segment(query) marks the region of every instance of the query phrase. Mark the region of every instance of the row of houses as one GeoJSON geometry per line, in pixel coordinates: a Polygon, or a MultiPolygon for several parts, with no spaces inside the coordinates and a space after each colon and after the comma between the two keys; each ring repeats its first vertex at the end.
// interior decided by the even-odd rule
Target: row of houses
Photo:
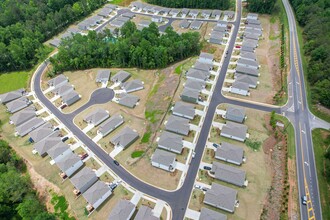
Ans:
{"type": "Polygon", "coordinates": [[[218,21],[215,27],[213,28],[211,34],[210,32],[210,36],[209,43],[221,45],[221,44],[225,44],[226,42],[224,39],[224,37],[228,37],[228,32],[231,27],[228,23],[227,21],[218,21]]]}
{"type": "Polygon", "coordinates": [[[179,25],[180,28],[182,29],[186,29],[190,28],[192,30],[198,30],[202,27],[203,23],[203,21],[196,20],[190,21],[186,20],[182,20],[179,25]]]}
{"type": "Polygon", "coordinates": [[[135,17],[135,14],[131,12],[126,12],[117,17],[113,20],[110,23],[110,25],[117,28],[121,28],[123,25],[134,17],[135,17]]]}

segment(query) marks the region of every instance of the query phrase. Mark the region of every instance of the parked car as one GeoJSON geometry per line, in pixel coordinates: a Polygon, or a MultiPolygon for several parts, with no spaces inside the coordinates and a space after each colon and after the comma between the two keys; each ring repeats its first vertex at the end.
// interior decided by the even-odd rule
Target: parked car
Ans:
{"type": "Polygon", "coordinates": [[[213,147],[217,148],[218,146],[219,148],[219,145],[215,143],[213,143],[213,147]]]}
{"type": "Polygon", "coordinates": [[[115,160],[113,161],[116,166],[119,166],[119,162],[115,160]]]}
{"type": "Polygon", "coordinates": [[[64,137],[63,139],[62,137],[62,142],[64,142],[68,140],[70,138],[68,137],[64,137]]]}
{"type": "Polygon", "coordinates": [[[111,190],[112,191],[119,185],[116,183],[111,183],[109,186],[109,187],[111,190]]]}
{"type": "Polygon", "coordinates": [[[194,186],[197,190],[198,189],[202,190],[203,187],[199,185],[195,184],[194,186]]]}
{"type": "Polygon", "coordinates": [[[206,192],[208,189],[209,188],[203,187],[202,190],[206,192]]]}
{"type": "Polygon", "coordinates": [[[53,131],[57,131],[61,128],[57,127],[53,129],[53,131]]]}
{"type": "Polygon", "coordinates": [[[241,48],[241,46],[237,45],[236,44],[235,48],[241,48]]]}
{"type": "Polygon", "coordinates": [[[207,166],[202,167],[206,170],[211,170],[212,168],[208,166],[207,166]]]}
{"type": "Polygon", "coordinates": [[[80,155],[81,160],[82,160],[88,157],[88,153],[85,153],[80,155]]]}
{"type": "Polygon", "coordinates": [[[196,153],[193,151],[192,154],[192,158],[194,158],[196,153]]]}
{"type": "Polygon", "coordinates": [[[62,104],[64,105],[60,106],[60,109],[65,109],[63,108],[67,107],[67,104],[62,104]]]}
{"type": "Polygon", "coordinates": [[[307,204],[307,196],[305,195],[303,196],[302,196],[301,200],[302,198],[302,204],[305,205],[307,204]]]}

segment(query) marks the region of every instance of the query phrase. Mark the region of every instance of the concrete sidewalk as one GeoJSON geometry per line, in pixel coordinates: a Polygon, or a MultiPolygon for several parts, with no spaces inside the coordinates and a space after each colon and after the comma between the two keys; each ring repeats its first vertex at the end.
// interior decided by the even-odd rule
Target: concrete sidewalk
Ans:
{"type": "Polygon", "coordinates": [[[109,153],[110,157],[115,158],[122,150],[123,152],[123,148],[121,147],[115,147],[115,148],[110,154],[109,153]]]}
{"type": "Polygon", "coordinates": [[[88,124],[90,125],[86,125],[88,126],[86,127],[82,130],[85,134],[93,128],[94,128],[94,125],[92,124],[88,124]]]}
{"type": "Polygon", "coordinates": [[[139,191],[136,191],[136,192],[130,201],[132,203],[136,206],[141,198],[143,194],[139,191]]]}
{"type": "Polygon", "coordinates": [[[156,204],[153,210],[154,215],[159,218],[161,214],[165,204],[165,202],[161,200],[157,200],[156,204]]]}

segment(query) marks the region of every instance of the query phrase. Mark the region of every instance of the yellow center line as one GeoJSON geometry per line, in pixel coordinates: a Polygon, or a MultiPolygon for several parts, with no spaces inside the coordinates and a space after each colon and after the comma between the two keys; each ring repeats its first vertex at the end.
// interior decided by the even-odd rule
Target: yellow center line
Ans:
{"type": "Polygon", "coordinates": [[[300,94],[301,100],[302,111],[304,111],[304,109],[302,97],[302,87],[299,68],[298,61],[298,59],[296,47],[296,43],[297,42],[293,41],[294,53],[293,52],[294,58],[295,67],[296,69],[299,81],[300,94]]]}

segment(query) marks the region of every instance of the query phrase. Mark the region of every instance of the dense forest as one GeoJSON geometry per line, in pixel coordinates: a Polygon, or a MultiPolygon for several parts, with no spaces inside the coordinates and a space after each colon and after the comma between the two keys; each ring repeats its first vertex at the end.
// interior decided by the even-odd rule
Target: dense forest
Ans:
{"type": "Polygon", "coordinates": [[[189,8],[208,9],[218,9],[227,10],[230,6],[230,0],[147,0],[148,3],[162,6],[172,8],[189,8]]]}
{"type": "Polygon", "coordinates": [[[36,194],[35,190],[33,190],[32,185],[27,172],[26,171],[26,165],[22,160],[10,147],[7,142],[0,140],[0,211],[0,219],[4,219],[43,220],[54,220],[56,219],[54,215],[47,212],[43,204],[40,203],[36,194]]]}
{"type": "Polygon", "coordinates": [[[266,14],[270,14],[272,13],[276,3],[276,0],[247,0],[247,9],[251,12],[261,13],[266,14]]]}
{"type": "Polygon", "coordinates": [[[31,67],[37,62],[38,58],[43,57],[49,50],[42,45],[43,42],[62,31],[67,26],[77,20],[87,15],[105,3],[105,0],[0,0],[0,72],[15,70],[26,69],[31,67]]]}
{"type": "Polygon", "coordinates": [[[67,70],[72,70],[85,69],[97,67],[136,67],[145,69],[162,68],[173,62],[181,60],[191,56],[199,54],[201,47],[199,40],[200,36],[197,32],[190,32],[180,35],[174,31],[170,27],[166,29],[165,34],[160,34],[157,26],[154,22],[146,29],[138,30],[133,22],[128,22],[120,29],[120,35],[115,39],[108,29],[103,33],[98,33],[91,31],[85,36],[77,34],[70,38],[63,40],[59,49],[59,53],[53,58],[49,58],[53,65],[55,74],[67,70]]]}
{"type": "Polygon", "coordinates": [[[295,12],[299,24],[303,27],[304,47],[305,56],[307,57],[307,78],[311,86],[311,92],[313,102],[320,103],[330,109],[330,40],[330,1],[318,0],[307,1],[305,0],[290,0],[295,12]]]}

